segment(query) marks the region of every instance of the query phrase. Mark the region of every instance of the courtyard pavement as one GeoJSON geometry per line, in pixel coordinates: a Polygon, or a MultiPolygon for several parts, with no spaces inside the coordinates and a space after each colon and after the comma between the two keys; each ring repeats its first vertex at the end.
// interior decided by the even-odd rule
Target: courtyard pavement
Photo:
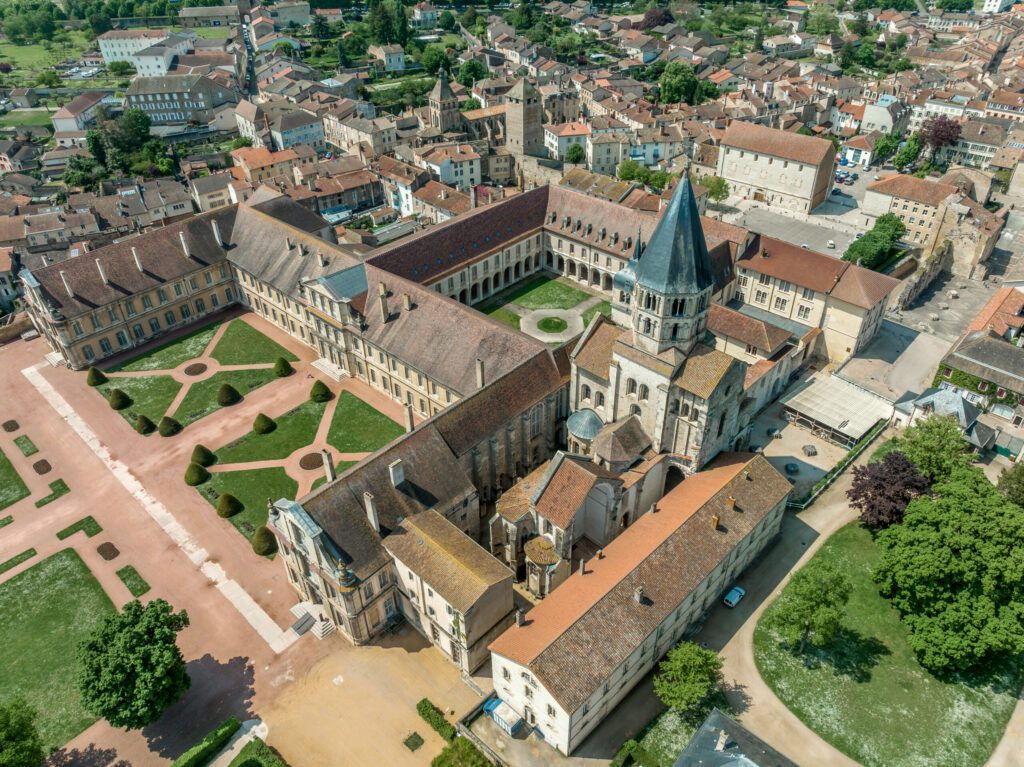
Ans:
{"type": "Polygon", "coordinates": [[[527,310],[514,303],[505,304],[505,308],[520,316],[520,331],[547,343],[563,343],[571,340],[581,334],[586,328],[582,317],[588,309],[606,300],[603,296],[592,296],[574,307],[567,309],[546,309],[527,310]],[[538,323],[547,318],[558,318],[564,320],[567,326],[565,330],[555,333],[544,331],[538,327],[538,323]]]}
{"type": "Polygon", "coordinates": [[[883,322],[878,334],[866,348],[850,359],[835,372],[837,376],[873,392],[894,403],[909,390],[920,394],[930,387],[939,363],[952,346],[950,339],[917,330],[888,319],[883,322]]]}

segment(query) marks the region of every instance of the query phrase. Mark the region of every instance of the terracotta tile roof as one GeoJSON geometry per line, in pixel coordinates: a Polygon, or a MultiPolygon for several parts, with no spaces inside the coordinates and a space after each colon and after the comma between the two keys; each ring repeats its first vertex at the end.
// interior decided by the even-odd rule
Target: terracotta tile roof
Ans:
{"type": "Polygon", "coordinates": [[[604,558],[588,561],[585,575],[576,572],[527,614],[523,625],[510,627],[489,646],[494,653],[528,668],[567,712],[575,712],[648,637],[729,555],[758,523],[789,496],[790,484],[763,456],[724,454],[704,470],[686,479],[657,504],[657,512],[645,514],[604,548],[604,558]],[[717,514],[723,522],[715,531],[709,522],[717,514]],[[637,587],[644,591],[642,604],[633,598],[637,587]],[[728,496],[736,498],[736,509],[729,508],[728,496]],[[616,641],[608,641],[610,626],[616,641]]]}
{"type": "Polygon", "coordinates": [[[496,512],[507,520],[513,522],[520,520],[530,512],[532,494],[547,474],[551,462],[550,460],[543,463],[501,495],[496,504],[496,512]]]}
{"type": "Polygon", "coordinates": [[[702,344],[697,344],[686,358],[682,368],[675,376],[673,383],[685,390],[705,400],[709,398],[731,367],[740,364],[736,359],[727,354],[708,347],[702,344]]]}
{"type": "Polygon", "coordinates": [[[868,190],[927,204],[936,207],[950,196],[959,192],[955,186],[922,178],[897,173],[883,178],[869,185],[868,190]]]}
{"type": "Polygon", "coordinates": [[[10,247],[0,247],[0,273],[11,272],[13,265],[13,259],[12,259],[14,248],[9,246],[10,247]]]}
{"type": "Polygon", "coordinates": [[[734,120],[727,127],[722,140],[722,145],[773,156],[789,160],[816,165],[825,164],[834,153],[834,148],[831,142],[827,140],[774,129],[748,122],[734,120]]]}
{"type": "Polygon", "coordinates": [[[844,271],[851,265],[847,262],[760,234],[754,246],[741,256],[737,263],[738,269],[746,269],[787,281],[802,287],[807,287],[821,293],[829,293],[838,282],[844,271]]]}
{"type": "Polygon", "coordinates": [[[750,345],[765,353],[770,354],[790,338],[791,333],[784,329],[717,304],[711,304],[707,328],[715,334],[728,337],[750,345]]]}
{"type": "Polygon", "coordinates": [[[842,274],[838,283],[831,292],[832,297],[865,309],[870,309],[886,298],[900,285],[900,281],[887,275],[854,265],[853,265],[842,274]]]}
{"type": "Polygon", "coordinates": [[[603,381],[607,381],[615,343],[629,332],[614,324],[610,319],[602,317],[592,333],[585,340],[582,346],[576,350],[574,359],[576,366],[603,381]]]}
{"type": "Polygon", "coordinates": [[[567,457],[563,457],[557,468],[544,487],[540,496],[535,500],[535,510],[542,517],[548,520],[557,528],[567,530],[576,514],[583,505],[589,493],[604,472],[600,472],[596,464],[567,457]]]}
{"type": "Polygon", "coordinates": [[[967,333],[989,329],[990,328],[1000,335],[1004,335],[1010,327],[1019,328],[1024,324],[1024,319],[1021,315],[1024,310],[1024,292],[1014,287],[999,289],[965,329],[967,333]]]}
{"type": "Polygon", "coordinates": [[[513,573],[482,547],[434,510],[429,510],[402,521],[396,530],[384,540],[384,547],[401,562],[410,568],[427,583],[449,604],[460,613],[464,613],[478,602],[491,587],[507,581],[510,592],[513,573]]]}
{"type": "Polygon", "coordinates": [[[594,440],[593,452],[603,460],[615,463],[631,463],[642,456],[651,446],[651,440],[644,430],[637,416],[628,416],[627,418],[605,425],[594,440]]]}
{"type": "Polygon", "coordinates": [[[544,126],[545,131],[549,132],[556,136],[580,136],[589,135],[591,131],[589,126],[580,122],[569,122],[560,124],[550,124],[544,126]]]}

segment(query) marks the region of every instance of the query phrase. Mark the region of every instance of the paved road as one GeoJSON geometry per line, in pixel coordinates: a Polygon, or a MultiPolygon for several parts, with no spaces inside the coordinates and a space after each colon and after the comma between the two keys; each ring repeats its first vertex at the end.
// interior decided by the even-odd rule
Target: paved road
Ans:
{"type": "Polygon", "coordinates": [[[798,245],[807,244],[809,249],[839,258],[853,240],[855,235],[831,227],[827,219],[823,219],[821,224],[810,223],[799,220],[760,207],[747,210],[735,223],[756,232],[798,245]],[[826,246],[830,239],[835,243],[835,248],[830,249],[826,246]]]}

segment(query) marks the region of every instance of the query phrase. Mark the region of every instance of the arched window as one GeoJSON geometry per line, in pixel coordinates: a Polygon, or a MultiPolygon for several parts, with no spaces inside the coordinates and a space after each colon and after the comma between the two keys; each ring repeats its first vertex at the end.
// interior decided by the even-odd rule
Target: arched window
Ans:
{"type": "Polygon", "coordinates": [[[647,400],[649,395],[649,388],[645,385],[640,385],[639,390],[639,399],[643,401],[647,400]]]}
{"type": "Polygon", "coordinates": [[[678,324],[672,324],[671,339],[676,341],[678,337],[678,332],[679,326],[678,324]]]}
{"type": "Polygon", "coordinates": [[[627,381],[627,394],[635,394],[637,391],[637,383],[635,379],[629,378],[627,381]]]}
{"type": "Polygon", "coordinates": [[[630,409],[629,411],[630,415],[634,416],[641,417],[641,410],[638,405],[630,405],[630,409]]]}
{"type": "Polygon", "coordinates": [[[679,410],[679,401],[673,398],[669,403],[669,413],[673,415],[678,414],[679,410]]]}
{"type": "Polygon", "coordinates": [[[683,404],[682,407],[682,411],[681,415],[684,417],[689,417],[690,409],[690,408],[689,404],[683,404]]]}
{"type": "Polygon", "coordinates": [[[719,419],[718,427],[716,436],[721,436],[724,429],[724,426],[726,415],[725,413],[722,413],[719,419]]]}
{"type": "Polygon", "coordinates": [[[644,318],[644,334],[650,334],[652,325],[651,324],[651,320],[648,318],[644,318]]]}
{"type": "Polygon", "coordinates": [[[597,392],[595,401],[597,407],[603,407],[605,403],[605,396],[603,392],[597,392]]]}
{"type": "Polygon", "coordinates": [[[691,418],[695,421],[699,420],[700,414],[700,413],[699,409],[695,408],[692,411],[691,418]]]}
{"type": "Polygon", "coordinates": [[[591,389],[589,385],[583,384],[581,391],[582,398],[585,400],[589,400],[591,397],[591,389]]]}

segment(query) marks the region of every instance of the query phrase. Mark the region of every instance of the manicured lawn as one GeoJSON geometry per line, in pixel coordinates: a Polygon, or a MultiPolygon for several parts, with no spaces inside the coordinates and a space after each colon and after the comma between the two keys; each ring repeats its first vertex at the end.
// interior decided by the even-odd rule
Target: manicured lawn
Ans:
{"type": "Polygon", "coordinates": [[[33,548],[29,548],[10,558],[0,563],[0,575],[16,567],[26,561],[37,555],[37,551],[33,548]]]}
{"type": "Polygon", "coordinates": [[[564,319],[557,317],[545,317],[538,321],[538,329],[547,333],[559,333],[563,331],[567,328],[567,323],[564,319]]]}
{"type": "Polygon", "coordinates": [[[223,464],[263,460],[282,459],[304,446],[313,442],[327,404],[308,401],[274,420],[278,426],[269,434],[258,434],[251,431],[240,438],[216,451],[218,461],[223,464]]]}
{"type": "Polygon", "coordinates": [[[870,575],[879,558],[879,550],[866,530],[854,523],[838,531],[815,556],[836,564],[852,580],[853,588],[841,636],[827,648],[808,650],[803,658],[794,656],[772,629],[774,606],[767,609],[755,632],[755,658],[762,676],[786,705],[822,738],[867,767],[923,767],[927,765],[955,765],[965,767],[984,764],[1003,732],[1024,679],[1022,666],[1009,664],[987,679],[939,680],[921,667],[907,643],[906,633],[895,610],[878,593],[870,575]]]}
{"type": "Polygon", "coordinates": [[[485,313],[497,320],[518,330],[520,326],[521,317],[510,310],[502,306],[486,310],[485,313]]]}
{"type": "Polygon", "coordinates": [[[590,294],[560,279],[547,276],[540,276],[527,282],[501,297],[501,303],[515,303],[527,309],[569,309],[590,297],[590,294]]]}
{"type": "Polygon", "coordinates": [[[29,490],[5,454],[0,449],[0,510],[7,507],[29,495],[29,490]]]}
{"type": "Polygon", "coordinates": [[[57,479],[49,484],[50,493],[46,496],[36,501],[35,506],[40,508],[56,500],[69,492],[69,487],[63,479],[57,479]]]}
{"type": "Polygon", "coordinates": [[[229,323],[227,329],[212,351],[211,356],[223,365],[237,365],[273,363],[281,356],[290,361],[298,360],[296,356],[242,320],[236,319],[229,323]]]}
{"type": "Polygon", "coordinates": [[[39,452],[37,447],[27,435],[22,435],[14,439],[15,444],[19,449],[23,455],[27,457],[39,452]]]}
{"type": "Polygon", "coordinates": [[[212,472],[210,480],[197,488],[202,495],[215,507],[218,497],[224,493],[232,493],[243,505],[243,510],[228,519],[246,538],[250,538],[258,527],[267,524],[267,499],[277,500],[281,498],[295,499],[299,484],[287,474],[282,467],[271,468],[224,472],[212,472]]]}
{"type": "Polygon", "coordinates": [[[327,442],[343,453],[362,452],[372,452],[387,444],[405,431],[401,426],[349,392],[341,392],[327,438],[327,442]]]}
{"type": "Polygon", "coordinates": [[[589,325],[594,316],[599,313],[611,317],[611,304],[607,301],[602,301],[589,308],[583,313],[582,318],[585,327],[589,325]]]}
{"type": "Polygon", "coordinates": [[[12,523],[13,523],[13,516],[8,515],[0,519],[0,528],[2,528],[12,523]]]}
{"type": "Polygon", "coordinates": [[[59,540],[63,540],[80,531],[85,532],[86,536],[91,538],[101,532],[102,528],[96,520],[91,516],[87,516],[58,532],[56,535],[59,540]]]}
{"type": "Polygon", "coordinates": [[[0,119],[0,125],[5,127],[10,126],[28,125],[29,126],[51,126],[51,113],[45,110],[16,110],[5,114],[0,119]]]}
{"type": "Polygon", "coordinates": [[[221,385],[225,383],[231,384],[244,396],[275,379],[272,369],[245,369],[230,371],[222,371],[204,380],[193,384],[173,415],[184,426],[194,422],[220,408],[217,399],[217,393],[221,385]]]}
{"type": "Polygon", "coordinates": [[[129,590],[132,595],[137,598],[147,593],[150,589],[149,585],[132,565],[128,565],[116,571],[118,577],[129,590]]]}
{"type": "Polygon", "coordinates": [[[165,414],[183,385],[168,375],[153,375],[151,376],[111,377],[107,383],[96,388],[104,397],[108,397],[111,389],[118,388],[125,392],[133,402],[130,406],[117,412],[133,426],[138,415],[144,414],[155,423],[165,414]]]}
{"type": "Polygon", "coordinates": [[[94,722],[98,718],[82,709],[75,683],[77,645],[106,617],[114,613],[114,605],[75,551],[68,549],[57,553],[0,585],[0,700],[6,700],[16,695],[23,696],[39,713],[37,724],[46,748],[61,746],[94,722]]]}
{"type": "Polygon", "coordinates": [[[132,372],[173,369],[191,359],[201,356],[212,339],[219,326],[216,324],[196,329],[189,333],[110,369],[106,372],[132,372]]]}

